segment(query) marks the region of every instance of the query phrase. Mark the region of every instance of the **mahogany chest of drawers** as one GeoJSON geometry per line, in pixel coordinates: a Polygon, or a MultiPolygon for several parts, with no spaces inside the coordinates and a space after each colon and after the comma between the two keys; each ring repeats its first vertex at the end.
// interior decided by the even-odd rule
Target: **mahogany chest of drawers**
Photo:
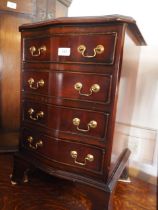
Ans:
{"type": "Polygon", "coordinates": [[[145,42],[135,22],[132,18],[115,15],[116,16],[65,18],[60,18],[49,21],[23,25],[20,28],[22,40],[22,51],[21,56],[22,62],[21,69],[21,118],[20,141],[19,151],[14,157],[14,166],[12,178],[12,183],[21,181],[29,168],[33,166],[45,171],[55,176],[74,181],[75,185],[87,195],[91,201],[93,210],[103,210],[111,208],[109,203],[117,181],[125,169],[130,152],[125,146],[121,147],[120,152],[115,152],[117,143],[116,129],[115,125],[118,108],[118,98],[121,93],[119,89],[119,84],[123,77],[123,72],[135,71],[138,55],[138,51],[136,45],[144,45],[145,42]]]}

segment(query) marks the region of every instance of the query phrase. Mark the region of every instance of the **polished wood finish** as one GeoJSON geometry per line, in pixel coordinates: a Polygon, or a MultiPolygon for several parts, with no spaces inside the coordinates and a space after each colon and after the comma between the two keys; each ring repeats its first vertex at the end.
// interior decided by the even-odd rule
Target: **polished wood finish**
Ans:
{"type": "Polygon", "coordinates": [[[68,72],[38,72],[38,74],[34,71],[25,71],[23,74],[23,90],[29,93],[36,93],[44,95],[48,95],[48,92],[50,96],[54,97],[58,96],[62,98],[71,98],[72,100],[76,99],[85,101],[94,101],[97,103],[103,103],[108,104],[109,102],[110,104],[112,79],[110,75],[90,75],[86,73],[68,72]],[[78,82],[78,78],[80,78],[80,82],[82,83],[82,89],[81,94],[89,94],[90,92],[91,87],[99,82],[100,89],[97,93],[98,94],[93,94],[86,98],[84,95],[80,95],[76,89],[75,90],[74,85],[78,82]],[[31,89],[28,85],[28,80],[33,77],[34,81],[34,82],[33,86],[34,88],[39,80],[43,79],[45,83],[43,87],[38,89],[39,90],[31,89]],[[58,86],[62,87],[59,89],[55,88],[58,86]],[[104,92],[100,90],[105,90],[104,92]]]}
{"type": "Polygon", "coordinates": [[[20,49],[20,34],[18,30],[19,25],[31,22],[31,1],[25,1],[23,4],[19,1],[14,1],[14,3],[17,3],[17,9],[12,9],[7,7],[7,0],[2,0],[0,6],[0,52],[1,56],[0,75],[0,151],[6,151],[17,150],[18,146],[18,136],[20,117],[20,113],[19,109],[20,105],[20,49]]]}
{"type": "Polygon", "coordinates": [[[19,17],[18,15],[12,14],[0,14],[1,18],[0,26],[1,30],[0,29],[1,44],[0,49],[3,61],[1,67],[1,127],[4,129],[13,130],[13,131],[18,129],[19,127],[19,107],[20,101],[19,97],[20,91],[20,46],[20,34],[18,31],[18,26],[25,22],[28,22],[29,20],[21,16],[19,17]],[[12,24],[10,24],[11,19],[12,20],[12,24]]]}
{"type": "MultiPolygon", "coordinates": [[[[81,62],[88,63],[86,62],[109,64],[113,64],[114,60],[115,50],[117,35],[115,32],[108,32],[111,29],[107,27],[107,32],[102,33],[101,34],[97,33],[83,34],[79,36],[74,35],[76,34],[67,35],[67,34],[60,36],[53,36],[50,38],[46,37],[37,39],[30,38],[24,39],[25,46],[23,58],[23,61],[42,61],[61,62],[68,63],[66,62],[76,63],[81,62]],[[85,56],[92,55],[94,54],[93,50],[98,44],[102,46],[102,42],[106,47],[105,52],[100,54],[93,59],[81,56],[81,54],[76,50],[81,44],[85,45],[86,42],[86,49],[85,56]],[[39,56],[32,56],[28,50],[31,46],[35,46],[38,50],[41,46],[46,46],[46,51],[41,51],[41,55],[39,56]],[[58,56],[58,47],[60,46],[72,49],[71,50],[71,54],[68,56],[58,56]],[[53,48],[55,50],[50,50],[53,48]],[[93,43],[92,47],[91,43],[93,43]]],[[[35,53],[39,52],[36,49],[35,53]]]]}
{"type": "Polygon", "coordinates": [[[38,103],[30,102],[32,101],[26,101],[28,102],[24,102],[23,107],[24,107],[23,114],[24,125],[30,123],[36,128],[36,126],[46,127],[51,130],[55,137],[69,139],[69,138],[73,139],[74,137],[81,140],[82,141],[93,142],[93,144],[95,144],[97,140],[99,145],[99,142],[103,147],[106,141],[106,134],[105,130],[107,130],[109,113],[102,114],[94,111],[90,111],[71,108],[62,107],[54,106],[46,106],[42,104],[38,103]],[[88,132],[88,123],[92,121],[93,120],[97,123],[97,127],[95,128],[90,128],[88,132]],[[77,126],[73,124],[73,119],[74,119],[76,118],[80,119],[80,124],[81,125],[77,126]],[[41,110],[44,114],[44,116],[35,120],[37,115],[41,110]],[[32,115],[28,113],[30,109],[34,109],[34,113],[32,115]],[[57,134],[56,130],[59,130],[57,134]],[[52,120],[53,117],[53,122],[52,120]]]}
{"type": "Polygon", "coordinates": [[[18,30],[19,26],[25,23],[31,23],[29,22],[40,20],[41,16],[39,15],[43,14],[45,15],[44,19],[48,19],[56,17],[58,8],[60,11],[60,15],[63,16],[65,15],[69,6],[71,2],[70,0],[60,1],[57,7],[57,0],[45,0],[39,1],[27,0],[23,1],[19,0],[12,1],[17,5],[15,9],[7,7],[7,0],[2,0],[0,4],[0,51],[1,57],[0,64],[0,151],[16,151],[18,148],[18,135],[20,119],[20,45],[20,34],[18,30]],[[50,15],[53,13],[53,16],[50,15]]]}
{"type": "MultiPolygon", "coordinates": [[[[21,4],[21,0],[17,0],[11,1],[9,1],[14,3],[15,6],[16,4],[16,8],[11,8],[7,6],[8,0],[2,0],[0,6],[0,10],[3,11],[8,11],[17,13],[21,13],[27,15],[32,15],[33,13],[33,1],[31,0],[27,0],[22,3],[21,4]]],[[[26,22],[27,24],[27,21],[26,22]]]]}
{"type": "MultiPolygon", "coordinates": [[[[130,151],[124,144],[118,153],[112,149],[118,139],[114,139],[116,115],[118,111],[118,95],[119,83],[122,78],[122,66],[127,65],[124,49],[128,46],[127,37],[131,40],[133,46],[145,44],[145,42],[132,18],[113,16],[104,17],[80,18],[61,18],[50,21],[32,24],[27,24],[20,27],[22,42],[22,51],[21,96],[21,118],[20,151],[14,157],[14,166],[12,180],[14,182],[21,182],[30,168],[36,167],[48,173],[71,181],[75,181],[75,185],[79,191],[84,192],[92,203],[91,209],[96,210],[108,210],[112,208],[112,199],[117,182],[120,176],[123,177],[130,153],[130,151]]],[[[138,59],[132,62],[134,68],[134,64],[138,59]]],[[[138,72],[133,69],[134,73],[138,72]]]]}
{"type": "MultiPolygon", "coordinates": [[[[0,209],[7,210],[26,210],[30,209],[39,210],[76,210],[92,210],[91,202],[86,195],[86,194],[78,190],[74,183],[67,181],[63,179],[56,178],[45,173],[39,170],[37,170],[30,172],[30,182],[20,185],[12,186],[10,183],[9,177],[12,172],[13,159],[11,154],[7,154],[3,155],[1,153],[0,158],[0,209]]],[[[113,197],[113,210],[157,210],[156,195],[156,186],[152,185],[140,180],[131,177],[131,182],[130,184],[118,182],[115,193],[113,197]]]]}
{"type": "Polygon", "coordinates": [[[14,152],[18,150],[17,146],[19,143],[19,133],[17,132],[7,132],[1,131],[0,134],[0,153],[7,152],[5,151],[10,152],[14,152]]]}

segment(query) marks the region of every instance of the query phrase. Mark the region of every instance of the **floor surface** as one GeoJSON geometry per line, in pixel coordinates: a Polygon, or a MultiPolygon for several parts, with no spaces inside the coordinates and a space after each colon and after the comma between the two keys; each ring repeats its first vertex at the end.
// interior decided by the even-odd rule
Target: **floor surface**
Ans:
{"type": "MultiPolygon", "coordinates": [[[[40,171],[36,171],[30,178],[30,182],[19,185],[11,186],[9,175],[10,175],[12,171],[12,156],[9,154],[0,154],[0,210],[90,210],[87,204],[87,200],[74,189],[72,189],[70,182],[65,183],[65,181],[48,175],[40,171]]],[[[114,206],[114,210],[156,210],[156,187],[143,181],[131,177],[132,183],[128,184],[119,182],[117,186],[113,201],[114,206]]]]}

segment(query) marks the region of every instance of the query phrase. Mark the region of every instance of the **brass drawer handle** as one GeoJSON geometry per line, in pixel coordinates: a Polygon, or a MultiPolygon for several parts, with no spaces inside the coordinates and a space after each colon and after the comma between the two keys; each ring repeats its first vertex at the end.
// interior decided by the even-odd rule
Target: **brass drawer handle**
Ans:
{"type": "Polygon", "coordinates": [[[100,91],[100,86],[97,84],[93,84],[90,89],[89,91],[91,92],[87,93],[81,93],[82,87],[83,87],[82,83],[78,82],[74,85],[75,90],[77,90],[78,91],[80,95],[85,96],[89,96],[93,94],[91,93],[96,93],[100,91]]]}
{"type": "Polygon", "coordinates": [[[93,50],[94,54],[92,55],[85,55],[86,47],[85,45],[80,45],[79,47],[78,45],[77,51],[82,54],[83,57],[89,58],[93,58],[98,54],[102,54],[104,51],[104,46],[102,45],[97,45],[93,50]]]}
{"type": "Polygon", "coordinates": [[[70,151],[70,154],[72,158],[73,158],[75,163],[79,165],[84,166],[87,164],[87,161],[92,162],[94,161],[94,156],[91,154],[87,154],[85,158],[84,157],[84,162],[82,163],[83,162],[78,162],[77,159],[78,154],[77,151],[70,151]]]}
{"type": "Polygon", "coordinates": [[[42,111],[40,111],[35,114],[35,112],[33,108],[31,108],[28,110],[29,118],[35,121],[37,121],[39,119],[44,117],[44,112],[42,111]],[[34,115],[36,116],[33,116],[34,115]]]}
{"type": "Polygon", "coordinates": [[[43,141],[41,140],[37,141],[34,145],[33,142],[34,140],[32,136],[29,136],[27,139],[28,144],[29,142],[29,147],[32,149],[36,150],[39,148],[37,147],[42,147],[43,145],[43,141]]]}
{"type": "Polygon", "coordinates": [[[33,78],[29,78],[28,83],[30,88],[35,90],[39,88],[44,86],[45,83],[43,79],[41,79],[37,82],[35,86],[33,86],[35,82],[33,78]]]}
{"type": "Polygon", "coordinates": [[[86,132],[90,131],[91,127],[93,129],[97,127],[97,122],[93,120],[88,123],[87,126],[88,128],[87,129],[83,129],[79,128],[80,123],[80,119],[78,118],[74,118],[73,121],[73,125],[77,126],[77,130],[82,132],[86,132]]]}
{"type": "Polygon", "coordinates": [[[30,49],[31,55],[35,57],[37,57],[41,55],[41,52],[45,52],[46,50],[46,46],[44,45],[39,48],[37,50],[35,46],[31,46],[30,49]]]}

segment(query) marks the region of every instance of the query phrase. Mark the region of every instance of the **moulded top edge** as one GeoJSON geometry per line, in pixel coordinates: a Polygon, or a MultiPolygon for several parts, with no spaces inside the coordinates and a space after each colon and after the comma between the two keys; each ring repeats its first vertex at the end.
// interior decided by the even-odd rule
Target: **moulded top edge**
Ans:
{"type": "Polygon", "coordinates": [[[136,22],[132,17],[119,15],[107,15],[105,16],[87,16],[69,17],[61,17],[47,20],[43,21],[36,22],[25,24],[24,24],[18,28],[21,30],[27,28],[29,29],[34,28],[48,26],[52,25],[69,24],[73,24],[80,23],[80,24],[92,23],[117,22],[121,22],[134,23],[136,22]]]}
{"type": "Polygon", "coordinates": [[[132,17],[115,14],[115,15],[96,16],[90,16],[66,17],[62,17],[48,20],[37,22],[30,23],[21,25],[19,28],[19,31],[23,31],[28,30],[40,28],[53,26],[58,25],[69,25],[82,24],[80,25],[89,24],[93,24],[112,23],[126,23],[131,31],[136,35],[139,40],[140,45],[146,45],[146,43],[138,27],[137,27],[135,19],[132,18],[132,17]]]}

